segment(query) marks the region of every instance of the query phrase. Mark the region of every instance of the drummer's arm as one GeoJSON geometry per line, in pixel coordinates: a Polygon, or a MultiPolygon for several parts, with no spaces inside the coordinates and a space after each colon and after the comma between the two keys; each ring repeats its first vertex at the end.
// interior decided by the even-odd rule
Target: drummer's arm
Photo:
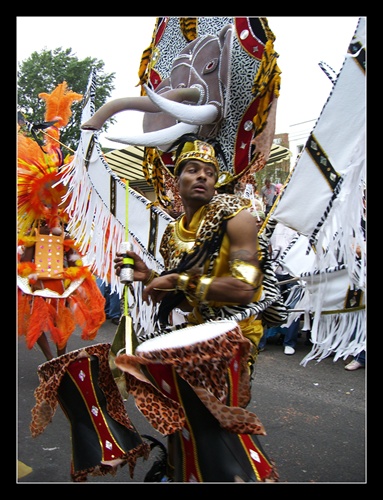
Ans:
{"type": "Polygon", "coordinates": [[[212,278],[198,274],[193,275],[191,272],[178,274],[174,273],[157,277],[146,286],[143,292],[144,301],[148,301],[149,295],[154,302],[160,302],[168,292],[177,290],[182,291],[193,300],[222,302],[246,305],[252,301],[255,290],[261,285],[263,275],[259,268],[258,254],[257,229],[254,217],[246,210],[244,210],[228,221],[227,232],[230,242],[230,259],[232,275],[212,278]]]}
{"type": "Polygon", "coordinates": [[[258,256],[258,244],[257,227],[254,218],[248,210],[243,210],[227,222],[227,232],[230,242],[230,258],[231,276],[217,277],[212,280],[208,288],[205,300],[240,304],[245,305],[251,302],[253,298],[255,290],[261,285],[263,276],[260,268],[258,256]]]}
{"type": "MultiPolygon", "coordinates": [[[[211,278],[199,275],[195,276],[185,273],[178,274],[173,273],[166,275],[157,277],[144,288],[142,296],[144,301],[148,302],[149,296],[154,303],[161,302],[168,292],[182,291],[193,300],[202,301],[213,301],[240,304],[247,304],[251,302],[256,288],[253,283],[248,283],[232,276],[216,277],[211,278]]],[[[191,310],[185,304],[181,309],[186,310],[191,310]]],[[[242,251],[241,255],[244,255],[242,251]]]]}

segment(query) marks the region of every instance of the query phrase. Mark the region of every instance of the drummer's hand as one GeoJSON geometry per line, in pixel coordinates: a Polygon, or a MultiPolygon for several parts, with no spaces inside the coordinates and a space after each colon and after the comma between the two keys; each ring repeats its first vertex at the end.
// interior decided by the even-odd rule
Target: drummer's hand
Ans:
{"type": "MultiPolygon", "coordinates": [[[[138,254],[133,251],[127,251],[126,255],[134,260],[134,281],[145,281],[148,277],[150,273],[150,269],[148,267],[138,254]]],[[[121,267],[123,263],[123,258],[124,254],[118,253],[117,252],[114,261],[114,265],[115,271],[117,276],[120,276],[121,267]]]]}
{"type": "Polygon", "coordinates": [[[149,284],[144,288],[142,295],[144,301],[149,304],[149,299],[155,304],[162,301],[167,294],[175,291],[178,277],[179,275],[175,273],[157,277],[149,284]]]}

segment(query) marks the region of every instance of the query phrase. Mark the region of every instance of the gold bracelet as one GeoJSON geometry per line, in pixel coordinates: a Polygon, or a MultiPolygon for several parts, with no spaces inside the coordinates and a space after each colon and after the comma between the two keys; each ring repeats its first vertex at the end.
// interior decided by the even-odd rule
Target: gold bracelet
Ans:
{"type": "Polygon", "coordinates": [[[195,295],[198,301],[201,302],[205,302],[207,294],[209,290],[209,288],[213,280],[213,277],[203,275],[199,280],[196,288],[195,295]]]}
{"type": "Polygon", "coordinates": [[[180,291],[184,291],[185,292],[189,283],[190,277],[187,273],[180,273],[177,280],[176,289],[180,291]]]}
{"type": "Polygon", "coordinates": [[[155,278],[159,276],[157,272],[153,270],[150,270],[150,272],[149,276],[146,280],[142,282],[144,286],[146,286],[150,284],[155,278]]]}

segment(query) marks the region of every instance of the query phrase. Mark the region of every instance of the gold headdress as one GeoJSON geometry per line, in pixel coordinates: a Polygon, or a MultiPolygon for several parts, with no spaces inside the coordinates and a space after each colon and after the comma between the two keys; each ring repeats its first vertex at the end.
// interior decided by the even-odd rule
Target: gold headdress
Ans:
{"type": "Polygon", "coordinates": [[[215,153],[213,146],[206,142],[199,140],[193,140],[195,141],[186,142],[183,147],[180,154],[176,159],[174,170],[174,176],[178,176],[178,170],[181,163],[187,160],[195,159],[206,163],[210,163],[214,165],[218,178],[220,168],[215,153]]]}

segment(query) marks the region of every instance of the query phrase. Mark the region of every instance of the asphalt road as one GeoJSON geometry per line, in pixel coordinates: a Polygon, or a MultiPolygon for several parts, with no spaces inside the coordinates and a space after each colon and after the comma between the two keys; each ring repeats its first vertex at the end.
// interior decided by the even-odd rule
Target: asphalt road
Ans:
{"type": "MultiPolygon", "coordinates": [[[[310,348],[304,344],[305,335],[298,340],[295,356],[284,355],[282,346],[271,344],[258,357],[252,388],[252,399],[248,409],[258,415],[266,429],[267,435],[258,437],[268,456],[275,461],[281,481],[274,484],[344,484],[367,485],[366,433],[366,369],[349,372],[344,369],[345,360],[334,362],[331,356],[319,362],[311,361],[304,367],[299,364],[310,348]]],[[[18,467],[16,467],[16,484],[73,484],[70,477],[71,443],[70,424],[59,405],[52,421],[40,436],[33,438],[30,433],[31,410],[35,404],[34,391],[38,385],[37,366],[46,361],[38,347],[31,350],[26,349],[24,338],[17,340],[16,392],[17,396],[17,460],[31,469],[24,477],[18,477],[18,467]]],[[[89,477],[87,482],[81,484],[140,483],[145,486],[156,486],[160,483],[144,483],[143,479],[157,456],[154,452],[147,461],[139,458],[132,479],[127,466],[119,468],[115,476],[89,477]]],[[[84,342],[76,332],[69,341],[68,352],[82,346],[112,341],[117,328],[108,319],[99,331],[95,341],[84,342]]],[[[131,420],[141,434],[149,434],[166,443],[166,439],[153,429],[135,407],[133,398],[128,398],[126,405],[131,420]]],[[[162,483],[171,486],[177,483],[162,483]]]]}

